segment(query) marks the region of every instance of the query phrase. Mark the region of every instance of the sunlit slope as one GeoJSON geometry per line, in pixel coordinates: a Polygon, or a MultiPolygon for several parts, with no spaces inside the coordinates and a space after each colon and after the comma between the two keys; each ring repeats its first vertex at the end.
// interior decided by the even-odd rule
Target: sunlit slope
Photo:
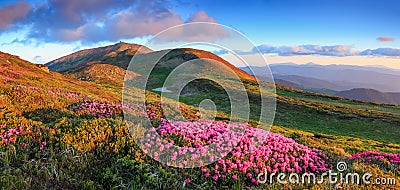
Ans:
{"type": "Polygon", "coordinates": [[[65,71],[72,68],[79,66],[88,62],[93,62],[110,63],[117,66],[124,67],[128,65],[131,58],[134,54],[148,53],[153,51],[141,45],[121,42],[116,44],[108,46],[88,49],[82,50],[60,58],[47,63],[46,65],[48,66],[50,70],[55,71],[65,71]]]}
{"type": "MultiPolygon", "coordinates": [[[[307,92],[281,86],[277,85],[277,109],[274,124],[288,128],[316,133],[341,136],[354,137],[388,143],[400,143],[399,115],[400,111],[399,106],[353,101],[347,99],[307,92]]],[[[209,52],[193,49],[176,49],[165,54],[151,73],[149,79],[146,84],[146,88],[150,93],[155,88],[163,87],[164,81],[175,68],[185,62],[197,59],[209,60],[213,60],[232,69],[235,74],[239,77],[245,86],[250,98],[251,106],[254,111],[250,114],[250,118],[256,123],[260,109],[259,104],[259,91],[258,84],[254,77],[236,68],[228,62],[209,52]]],[[[208,98],[214,101],[218,106],[220,119],[228,117],[231,112],[229,102],[229,98],[220,85],[208,81],[200,80],[196,80],[189,84],[182,92],[181,101],[196,107],[203,99],[208,98]]],[[[115,66],[119,59],[110,57],[107,62],[115,66]]],[[[136,67],[134,72],[140,74],[142,69],[146,70],[147,68],[136,67]]],[[[145,57],[158,52],[150,52],[139,56],[145,57]]]]}
{"type": "Polygon", "coordinates": [[[31,111],[42,108],[49,108],[60,109],[79,100],[83,100],[84,98],[91,99],[105,100],[113,102],[119,102],[119,94],[111,91],[106,93],[105,90],[102,86],[68,77],[56,72],[49,72],[46,67],[40,65],[36,65],[21,59],[17,56],[3,53],[0,52],[0,72],[1,84],[0,89],[2,95],[0,99],[0,107],[6,107],[16,112],[27,111],[31,111]]]}

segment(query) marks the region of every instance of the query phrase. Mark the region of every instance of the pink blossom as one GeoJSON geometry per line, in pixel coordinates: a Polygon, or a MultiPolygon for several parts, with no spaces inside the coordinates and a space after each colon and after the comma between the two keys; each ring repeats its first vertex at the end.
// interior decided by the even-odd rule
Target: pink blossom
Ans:
{"type": "Polygon", "coordinates": [[[238,178],[236,174],[235,173],[232,177],[232,179],[236,181],[238,178]]]}
{"type": "Polygon", "coordinates": [[[213,178],[214,181],[217,181],[219,177],[217,176],[219,175],[214,175],[213,178]]]}

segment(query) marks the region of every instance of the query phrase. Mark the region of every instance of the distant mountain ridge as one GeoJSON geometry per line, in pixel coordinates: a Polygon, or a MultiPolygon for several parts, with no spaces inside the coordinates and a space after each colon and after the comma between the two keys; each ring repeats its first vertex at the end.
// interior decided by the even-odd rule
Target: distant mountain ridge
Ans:
{"type": "MultiPolygon", "coordinates": [[[[319,65],[311,63],[300,65],[292,63],[283,63],[281,64],[271,64],[270,68],[272,72],[276,83],[281,85],[308,91],[315,92],[337,96],[358,100],[391,104],[400,104],[400,70],[385,67],[371,66],[367,67],[348,65],[319,65]]],[[[255,74],[261,75],[266,70],[262,67],[252,66],[251,68],[247,67],[242,67],[241,69],[251,74],[250,68],[255,74]]]]}
{"type": "Polygon", "coordinates": [[[338,92],[338,93],[334,95],[338,96],[343,97],[351,99],[368,101],[373,102],[378,102],[390,104],[396,104],[400,105],[400,93],[386,93],[371,89],[359,88],[355,88],[357,89],[353,89],[346,91],[338,92]]]}
{"type": "Polygon", "coordinates": [[[269,66],[274,75],[294,75],[322,80],[335,84],[336,88],[331,90],[349,90],[355,88],[364,88],[375,89],[379,91],[386,92],[400,92],[400,70],[382,68],[372,67],[368,67],[345,65],[329,65],[327,66],[314,64],[294,65],[287,65],[273,64],[269,66]]]}
{"type": "Polygon", "coordinates": [[[339,91],[348,90],[358,86],[359,85],[361,84],[356,83],[347,83],[343,84],[342,82],[332,81],[328,81],[315,78],[299,76],[297,75],[284,75],[274,74],[274,79],[278,79],[292,82],[297,84],[301,86],[301,88],[306,89],[312,88],[313,89],[330,89],[335,91],[339,91]]]}
{"type": "MultiPolygon", "coordinates": [[[[300,65],[292,63],[284,63],[280,64],[272,64],[268,66],[276,78],[288,81],[302,85],[306,88],[325,88],[337,91],[349,90],[355,88],[362,88],[375,89],[382,92],[400,92],[400,70],[381,67],[370,67],[347,65],[319,65],[312,63],[304,64],[300,65]]],[[[264,72],[265,68],[256,66],[251,66],[252,71],[256,74],[264,72]]],[[[240,67],[243,71],[250,72],[249,67],[240,67]]]]}

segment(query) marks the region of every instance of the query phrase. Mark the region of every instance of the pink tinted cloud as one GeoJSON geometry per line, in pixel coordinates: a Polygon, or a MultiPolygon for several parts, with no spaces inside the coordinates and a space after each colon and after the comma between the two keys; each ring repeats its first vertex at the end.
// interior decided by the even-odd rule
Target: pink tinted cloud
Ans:
{"type": "Polygon", "coordinates": [[[214,18],[209,16],[205,11],[196,12],[185,21],[183,21],[180,15],[176,14],[171,10],[168,12],[158,16],[150,15],[146,16],[128,13],[118,18],[120,19],[116,22],[116,27],[114,27],[113,31],[118,31],[119,35],[117,36],[131,37],[149,35],[154,35],[170,27],[185,24],[189,24],[188,26],[180,27],[176,27],[167,31],[163,34],[162,41],[174,41],[178,40],[194,42],[195,41],[214,41],[228,36],[228,34],[218,23],[214,18]],[[208,25],[204,27],[206,25],[195,25],[190,23],[203,22],[213,23],[216,25],[208,25]]]}
{"type": "Polygon", "coordinates": [[[81,40],[88,41],[98,41],[107,40],[112,41],[143,36],[154,35],[167,28],[173,26],[178,25],[184,23],[180,16],[169,10],[170,11],[164,11],[157,14],[156,13],[136,12],[121,12],[116,14],[104,21],[103,26],[99,26],[94,23],[87,23],[78,27],[71,29],[56,30],[58,34],[57,39],[68,42],[81,40]]]}
{"type": "Polygon", "coordinates": [[[213,17],[209,17],[205,11],[200,11],[194,14],[190,17],[188,19],[186,22],[188,23],[197,22],[208,22],[217,23],[217,22],[213,17]]]}
{"type": "Polygon", "coordinates": [[[381,36],[377,38],[378,41],[385,42],[391,42],[395,41],[395,38],[385,36],[381,36]]]}
{"type": "Polygon", "coordinates": [[[25,18],[28,14],[29,12],[32,8],[30,4],[25,2],[20,1],[18,2],[13,4],[7,5],[4,7],[0,9],[0,29],[6,29],[10,27],[15,21],[25,18]]]}
{"type": "Polygon", "coordinates": [[[341,53],[346,52],[352,51],[350,50],[354,47],[351,45],[335,45],[337,46],[332,46],[328,48],[327,47],[328,51],[333,51],[341,53]]]}
{"type": "Polygon", "coordinates": [[[228,37],[229,37],[229,33],[225,30],[223,26],[219,25],[218,24],[217,20],[210,16],[204,11],[200,11],[195,13],[191,16],[182,24],[187,24],[184,26],[176,27],[166,31],[163,35],[157,38],[157,40],[164,41],[176,41],[197,42],[211,42],[228,37]],[[200,22],[213,23],[211,24],[194,24],[200,22]]]}
{"type": "Polygon", "coordinates": [[[49,0],[37,6],[30,15],[29,21],[32,25],[28,37],[45,41],[69,42],[78,41],[86,43],[90,43],[102,41],[114,41],[132,37],[138,37],[150,35],[163,24],[174,23],[171,19],[172,15],[168,9],[169,5],[167,1],[159,0],[49,0]],[[154,25],[154,30],[149,27],[154,25]],[[132,27],[137,24],[137,28],[132,27]],[[164,21],[167,23],[162,23],[164,21]]]}
{"type": "Polygon", "coordinates": [[[76,23],[82,22],[85,18],[83,17],[100,18],[105,17],[108,11],[113,9],[124,8],[128,7],[133,4],[133,0],[49,0],[48,6],[53,8],[57,11],[60,17],[71,22],[76,23]]]}
{"type": "Polygon", "coordinates": [[[62,40],[63,41],[69,42],[78,40],[84,36],[84,29],[86,28],[86,24],[75,29],[64,29],[58,30],[58,38],[62,40]]]}
{"type": "MultiPolygon", "coordinates": [[[[178,14],[171,9],[171,5],[167,1],[159,0],[49,0],[40,4],[36,4],[33,9],[30,4],[22,1],[0,8],[0,29],[7,29],[18,20],[24,19],[23,24],[30,24],[30,31],[28,31],[28,38],[45,41],[68,42],[80,41],[84,43],[90,43],[104,41],[115,41],[129,38],[142,37],[156,34],[170,27],[187,23],[200,22],[205,22],[218,23],[217,20],[210,16],[204,11],[197,12],[185,20],[178,14]]],[[[219,26],[216,25],[205,28],[193,28],[187,31],[176,31],[174,39],[178,38],[191,41],[202,41],[215,40],[221,38],[226,37],[227,33],[219,26]]]]}
{"type": "Polygon", "coordinates": [[[123,38],[129,38],[141,36],[154,35],[169,27],[181,24],[184,22],[179,15],[170,10],[169,11],[160,13],[161,15],[146,14],[142,14],[135,12],[129,12],[119,13],[115,18],[111,19],[109,23],[107,23],[111,31],[110,32],[114,35],[123,38]]]}

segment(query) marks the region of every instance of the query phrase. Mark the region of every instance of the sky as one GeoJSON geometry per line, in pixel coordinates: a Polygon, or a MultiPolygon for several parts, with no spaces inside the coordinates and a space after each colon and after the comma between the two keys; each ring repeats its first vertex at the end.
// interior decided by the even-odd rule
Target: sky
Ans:
{"type": "MultiPolygon", "coordinates": [[[[1,0],[0,5],[0,51],[11,53],[34,63],[45,63],[60,57],[82,49],[113,44],[122,41],[133,43],[144,44],[155,35],[167,28],[186,23],[207,22],[222,24],[237,30],[251,40],[257,48],[239,51],[235,52],[240,55],[251,58],[258,51],[265,57],[268,63],[292,62],[301,64],[311,62],[323,64],[380,65],[400,69],[400,1],[396,0],[257,0],[253,1],[201,0],[188,1],[146,0],[8,0],[1,0]]],[[[217,40],[226,36],[213,34],[216,30],[199,29],[194,32],[207,34],[208,40],[217,40]]],[[[224,51],[214,51],[219,55],[225,58],[231,56],[224,51]]],[[[249,63],[255,65],[259,63],[249,63]]]]}

